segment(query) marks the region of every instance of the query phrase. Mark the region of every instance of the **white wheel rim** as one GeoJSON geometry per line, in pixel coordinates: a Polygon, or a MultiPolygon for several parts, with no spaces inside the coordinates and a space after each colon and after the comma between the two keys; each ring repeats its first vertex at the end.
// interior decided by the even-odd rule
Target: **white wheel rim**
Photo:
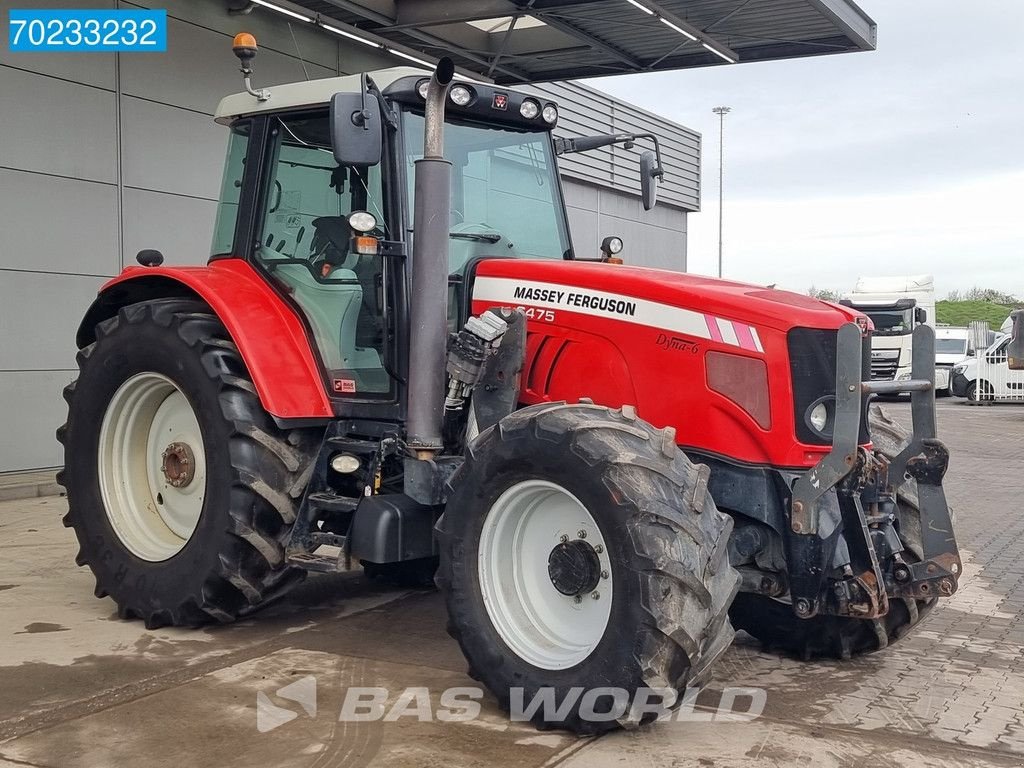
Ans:
{"type": "Polygon", "coordinates": [[[180,552],[196,529],[202,511],[206,488],[206,459],[201,430],[194,410],[185,395],[171,380],[160,374],[148,372],[135,375],[124,382],[110,400],[103,419],[99,440],[98,471],[102,501],[111,527],[126,548],[139,558],[153,562],[166,560],[180,552]]]}
{"type": "Polygon", "coordinates": [[[507,646],[522,659],[537,667],[550,670],[566,669],[582,662],[593,652],[605,634],[611,611],[613,579],[605,541],[594,519],[583,504],[571,493],[557,484],[540,480],[527,480],[508,488],[489,510],[483,524],[478,557],[478,571],[485,607],[493,625],[507,646]],[[548,571],[548,557],[565,536],[571,541],[581,537],[599,554],[601,577],[594,591],[576,596],[563,594],[555,588],[548,571]]]}

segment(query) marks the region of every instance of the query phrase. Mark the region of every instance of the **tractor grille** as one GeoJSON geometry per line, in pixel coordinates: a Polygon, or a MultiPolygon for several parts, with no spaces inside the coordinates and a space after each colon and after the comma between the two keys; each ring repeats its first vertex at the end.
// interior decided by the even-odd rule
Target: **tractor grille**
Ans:
{"type": "MultiPolygon", "coordinates": [[[[835,394],[837,339],[837,330],[795,328],[789,331],[787,338],[794,399],[794,424],[796,436],[800,442],[813,445],[830,444],[831,441],[823,438],[810,429],[805,420],[805,415],[810,406],[822,397],[835,394]]],[[[867,423],[867,395],[862,404],[860,443],[869,442],[867,423]]],[[[862,377],[868,372],[868,354],[870,339],[865,339],[863,346],[865,354],[861,362],[862,377]]]]}

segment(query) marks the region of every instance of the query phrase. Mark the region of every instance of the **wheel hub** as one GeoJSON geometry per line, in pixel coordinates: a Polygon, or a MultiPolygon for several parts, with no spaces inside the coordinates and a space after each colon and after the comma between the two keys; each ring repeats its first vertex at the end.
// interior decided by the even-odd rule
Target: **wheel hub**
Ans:
{"type": "Polygon", "coordinates": [[[126,379],[108,401],[100,431],[97,467],[104,510],[111,526],[123,545],[136,557],[151,562],[167,560],[182,550],[197,528],[203,510],[207,479],[205,443],[196,413],[189,400],[177,385],[163,374],[143,372],[126,379]]]}
{"type": "Polygon", "coordinates": [[[572,596],[593,592],[598,585],[601,575],[601,566],[598,554],[589,543],[581,539],[561,542],[552,549],[548,558],[548,575],[555,588],[563,595],[572,596]]]}
{"type": "Polygon", "coordinates": [[[193,480],[195,476],[195,457],[193,451],[186,443],[178,442],[173,442],[163,451],[161,469],[168,484],[173,487],[180,488],[188,486],[193,480]]]}
{"type": "Polygon", "coordinates": [[[550,670],[567,669],[587,659],[604,638],[609,622],[615,589],[606,543],[595,519],[583,503],[569,491],[554,482],[533,478],[510,485],[493,503],[485,517],[479,543],[478,570],[482,595],[491,623],[505,644],[520,658],[537,667],[550,670]]]}

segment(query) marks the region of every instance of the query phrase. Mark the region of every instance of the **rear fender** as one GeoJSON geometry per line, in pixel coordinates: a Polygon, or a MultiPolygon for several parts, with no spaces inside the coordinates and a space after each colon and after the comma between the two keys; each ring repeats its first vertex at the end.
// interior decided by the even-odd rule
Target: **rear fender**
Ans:
{"type": "Polygon", "coordinates": [[[239,259],[221,259],[202,267],[129,267],[103,287],[87,312],[77,334],[79,349],[95,341],[96,324],[116,315],[121,308],[133,303],[166,297],[191,297],[204,301],[224,324],[247,366],[262,404],[268,413],[282,419],[327,419],[333,416],[317,357],[312,348],[305,327],[297,314],[250,265],[239,259]]]}

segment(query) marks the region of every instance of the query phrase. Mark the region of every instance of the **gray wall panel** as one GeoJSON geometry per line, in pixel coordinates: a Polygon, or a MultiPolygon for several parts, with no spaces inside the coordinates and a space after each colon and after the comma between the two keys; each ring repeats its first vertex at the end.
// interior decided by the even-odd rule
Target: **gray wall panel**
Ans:
{"type": "MultiPolygon", "coordinates": [[[[699,171],[701,138],[698,133],[655,114],[618,100],[593,88],[577,83],[554,82],[520,88],[553,100],[559,104],[560,117],[554,133],[559,136],[573,137],[593,134],[628,132],[637,133],[648,132],[656,134],[660,141],[666,174],[662,184],[661,200],[686,210],[699,211],[700,199],[699,171]]],[[[563,155],[559,162],[563,175],[574,179],[638,193],[639,189],[638,161],[641,152],[652,148],[645,139],[630,151],[620,146],[583,153],[563,155]]]]}
{"type": "MultiPolygon", "coordinates": [[[[226,95],[243,89],[236,59],[231,52],[231,38],[224,34],[171,18],[168,23],[169,54],[174,56],[175,66],[168,66],[167,59],[159,56],[122,57],[121,87],[124,94],[182,107],[212,115],[220,99],[226,95]]],[[[254,66],[254,81],[262,86],[305,79],[299,59],[262,48],[261,39],[261,50],[254,66]]],[[[326,68],[312,62],[306,62],[311,79],[336,75],[336,68],[326,68]]]]}
{"type": "Polygon", "coordinates": [[[599,203],[599,198],[598,187],[593,186],[569,180],[563,180],[563,196],[567,206],[583,208],[590,210],[597,211],[599,203]]]}
{"type": "MultiPolygon", "coordinates": [[[[50,75],[111,90],[115,89],[115,55],[111,53],[90,53],[72,54],[55,52],[37,53],[10,51],[7,41],[7,22],[11,8],[26,9],[51,9],[58,4],[51,0],[0,0],[0,15],[2,19],[3,39],[0,45],[0,64],[50,75]]],[[[61,0],[59,7],[66,9],[112,9],[114,0],[61,0]]]]}
{"type": "Polygon", "coordinates": [[[209,257],[216,207],[216,202],[160,193],[126,189],[124,195],[124,265],[136,265],[135,255],[143,248],[154,248],[162,252],[167,265],[204,264],[209,257]]]}
{"type": "Polygon", "coordinates": [[[0,268],[98,275],[113,275],[120,270],[117,231],[117,190],[113,185],[67,179],[35,173],[0,169],[0,220],[6,223],[0,243],[0,268]]]}
{"type": "Polygon", "coordinates": [[[208,116],[131,97],[122,97],[122,147],[123,179],[126,186],[167,191],[179,194],[216,199],[219,193],[224,155],[228,134],[227,129],[214,123],[208,116]]]}
{"type": "MultiPolygon", "coordinates": [[[[230,38],[242,31],[251,32],[257,39],[261,54],[256,61],[256,73],[260,70],[263,51],[276,51],[294,57],[296,49],[283,16],[268,10],[257,7],[249,15],[228,15],[225,0],[122,0],[122,5],[166,9],[169,17],[220,32],[227,37],[215,45],[228,69],[237,73],[237,62],[230,49],[230,38]]],[[[337,61],[337,47],[336,38],[312,29],[306,24],[296,21],[291,24],[303,58],[308,62],[335,69],[337,61]]]]}
{"type": "Polygon", "coordinates": [[[3,101],[0,111],[0,166],[36,171],[94,180],[113,182],[116,177],[116,120],[115,97],[113,93],[7,67],[0,65],[0,93],[3,101]],[[31,105],[31,108],[9,108],[13,104],[31,105]]]}
{"type": "Polygon", "coordinates": [[[590,186],[568,179],[563,185],[574,246],[578,255],[585,257],[599,256],[600,243],[605,237],[615,235],[624,240],[623,256],[627,264],[683,271],[686,267],[686,239],[687,213],[677,208],[661,205],[648,212],[643,211],[638,199],[627,194],[590,186]]]}
{"type": "Polygon", "coordinates": [[[75,371],[43,371],[39,372],[0,372],[0,403],[8,404],[0,412],[0,430],[9,438],[0,441],[0,471],[15,471],[59,466],[62,462],[62,450],[55,437],[55,431],[65,421],[66,407],[61,395],[63,388],[75,378],[75,371]],[[10,435],[16,435],[19,439],[9,439],[10,435]]]}
{"type": "Polygon", "coordinates": [[[75,333],[87,308],[106,279],[71,275],[4,271],[0,275],[0,307],[4,308],[0,316],[0,370],[48,370],[67,369],[74,365],[75,351],[75,333]]]}
{"type": "Polygon", "coordinates": [[[622,219],[612,216],[602,216],[602,225],[608,234],[621,233],[624,240],[624,249],[622,255],[626,264],[645,267],[651,267],[675,271],[685,271],[686,232],[640,225],[630,219],[622,219]]]}

